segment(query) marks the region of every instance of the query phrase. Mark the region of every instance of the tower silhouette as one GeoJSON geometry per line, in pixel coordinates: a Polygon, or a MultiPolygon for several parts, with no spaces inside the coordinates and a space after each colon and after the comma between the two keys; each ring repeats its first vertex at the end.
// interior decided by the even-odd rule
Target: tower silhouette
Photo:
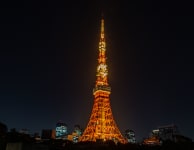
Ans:
{"type": "Polygon", "coordinates": [[[96,83],[94,89],[93,88],[94,102],[92,112],[87,126],[79,140],[80,141],[84,142],[85,141],[96,141],[100,140],[103,141],[111,140],[115,142],[125,143],[127,142],[120,132],[113,118],[113,117],[110,104],[110,100],[109,96],[111,92],[111,89],[108,83],[107,77],[108,75],[108,71],[106,61],[106,56],[105,54],[106,50],[106,46],[104,28],[104,19],[101,19],[101,28],[99,46],[99,52],[98,61],[97,72],[96,77],[97,75],[96,83]]]}

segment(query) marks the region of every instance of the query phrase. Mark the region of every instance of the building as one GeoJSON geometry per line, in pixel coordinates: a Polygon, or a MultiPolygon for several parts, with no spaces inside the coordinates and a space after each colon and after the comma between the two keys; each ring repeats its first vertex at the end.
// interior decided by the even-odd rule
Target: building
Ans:
{"type": "Polygon", "coordinates": [[[8,130],[6,125],[0,122],[0,150],[3,149],[7,148],[6,147],[6,143],[7,135],[8,130]]]}
{"type": "Polygon", "coordinates": [[[36,139],[34,140],[38,142],[41,141],[41,137],[38,132],[35,132],[33,136],[33,138],[36,139]]]}
{"type": "Polygon", "coordinates": [[[150,145],[160,145],[164,142],[167,141],[178,142],[182,141],[180,142],[189,142],[193,141],[191,139],[184,136],[180,134],[180,133],[177,126],[173,124],[171,125],[162,126],[158,127],[158,129],[153,130],[149,138],[145,139],[143,143],[148,145],[152,144],[150,145]]]}
{"type": "Polygon", "coordinates": [[[136,143],[135,132],[133,130],[127,129],[125,132],[125,137],[129,143],[134,143],[132,144],[136,143]]]}
{"type": "Polygon", "coordinates": [[[56,139],[66,139],[68,134],[67,127],[68,126],[64,123],[60,121],[56,124],[56,139]]]}
{"type": "Polygon", "coordinates": [[[161,145],[162,144],[159,138],[155,136],[152,136],[148,138],[143,141],[143,144],[148,145],[161,145]]]}
{"type": "Polygon", "coordinates": [[[41,139],[43,140],[47,140],[52,139],[52,133],[53,135],[52,131],[53,133],[52,129],[43,129],[41,133],[41,139]]]}
{"type": "Polygon", "coordinates": [[[87,141],[104,141],[111,140],[115,142],[125,143],[127,142],[120,132],[113,117],[111,108],[109,95],[111,94],[111,89],[108,82],[108,70],[106,62],[106,46],[104,28],[104,19],[101,19],[101,28],[99,46],[99,53],[96,78],[96,83],[94,89],[93,88],[94,102],[93,107],[90,119],[86,128],[83,133],[83,134],[80,138],[81,143],[82,142],[87,141]]]}
{"type": "Polygon", "coordinates": [[[79,125],[75,125],[74,128],[73,135],[74,133],[73,142],[76,143],[77,143],[82,134],[82,129],[79,125]]]}
{"type": "Polygon", "coordinates": [[[159,136],[162,141],[171,140],[171,141],[175,141],[175,135],[179,134],[179,131],[177,126],[173,124],[171,125],[162,126],[158,128],[159,132],[159,136]]]}
{"type": "Polygon", "coordinates": [[[73,130],[72,134],[68,135],[67,139],[73,142],[73,143],[77,143],[78,142],[80,137],[81,137],[82,133],[82,129],[79,125],[75,125],[74,128],[74,132],[73,130]]]}
{"type": "Polygon", "coordinates": [[[29,129],[24,129],[26,128],[19,130],[19,133],[22,134],[29,134],[29,129]]]}
{"type": "Polygon", "coordinates": [[[3,136],[5,136],[7,134],[8,130],[7,126],[4,124],[0,122],[0,137],[3,136]]]}

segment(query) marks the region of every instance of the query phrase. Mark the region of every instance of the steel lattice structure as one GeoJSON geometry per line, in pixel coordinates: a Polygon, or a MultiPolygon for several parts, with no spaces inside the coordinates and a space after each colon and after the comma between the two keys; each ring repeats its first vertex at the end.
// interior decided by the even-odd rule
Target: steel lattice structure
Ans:
{"type": "Polygon", "coordinates": [[[97,75],[96,84],[93,90],[94,100],[93,108],[92,111],[90,119],[86,128],[79,140],[80,141],[95,141],[100,140],[104,141],[111,140],[115,142],[125,143],[127,142],[120,132],[113,118],[113,117],[110,104],[110,100],[109,96],[111,92],[111,89],[109,85],[107,80],[108,72],[106,61],[106,56],[105,54],[106,50],[106,46],[104,30],[104,19],[102,19],[101,22],[101,29],[99,47],[99,53],[97,71],[97,75]]]}

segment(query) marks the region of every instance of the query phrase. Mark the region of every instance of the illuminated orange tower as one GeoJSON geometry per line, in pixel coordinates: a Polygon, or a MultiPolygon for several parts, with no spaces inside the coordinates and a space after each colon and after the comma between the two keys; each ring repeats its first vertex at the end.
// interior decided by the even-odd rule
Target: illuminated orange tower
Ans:
{"type": "Polygon", "coordinates": [[[118,128],[113,118],[113,117],[110,104],[110,100],[109,96],[111,92],[111,89],[109,85],[107,80],[108,72],[106,61],[106,56],[105,54],[106,50],[106,46],[104,30],[104,19],[102,19],[101,22],[101,29],[99,47],[99,53],[97,71],[96,77],[97,75],[96,83],[94,89],[93,88],[94,102],[92,112],[89,122],[83,134],[80,138],[80,141],[94,141],[101,140],[103,141],[112,140],[116,143],[118,142],[122,143],[126,143],[126,141],[123,137],[118,128]]]}

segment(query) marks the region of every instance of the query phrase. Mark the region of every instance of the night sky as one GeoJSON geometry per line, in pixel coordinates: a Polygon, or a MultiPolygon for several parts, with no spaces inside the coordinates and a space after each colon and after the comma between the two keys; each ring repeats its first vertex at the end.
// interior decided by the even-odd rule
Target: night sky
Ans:
{"type": "Polygon", "coordinates": [[[8,1],[1,4],[0,25],[0,121],[6,124],[9,129],[14,128],[19,129],[26,128],[32,132],[39,132],[43,129],[53,129],[60,119],[68,125],[69,132],[71,132],[75,124],[80,124],[84,129],[88,123],[93,103],[93,98],[92,91],[95,84],[98,52],[98,44],[100,36],[100,24],[101,14],[103,10],[105,22],[105,33],[107,45],[107,61],[109,72],[109,83],[112,89],[111,100],[111,105],[114,118],[122,133],[127,129],[131,129],[135,131],[137,139],[141,139],[149,136],[150,132],[160,126],[172,124],[177,125],[181,133],[186,136],[194,139],[194,65],[194,28],[193,5],[188,3],[171,2],[137,1],[119,1],[115,0],[107,1],[68,1],[64,0],[54,1],[49,0],[35,1],[22,1],[8,1]]]}

